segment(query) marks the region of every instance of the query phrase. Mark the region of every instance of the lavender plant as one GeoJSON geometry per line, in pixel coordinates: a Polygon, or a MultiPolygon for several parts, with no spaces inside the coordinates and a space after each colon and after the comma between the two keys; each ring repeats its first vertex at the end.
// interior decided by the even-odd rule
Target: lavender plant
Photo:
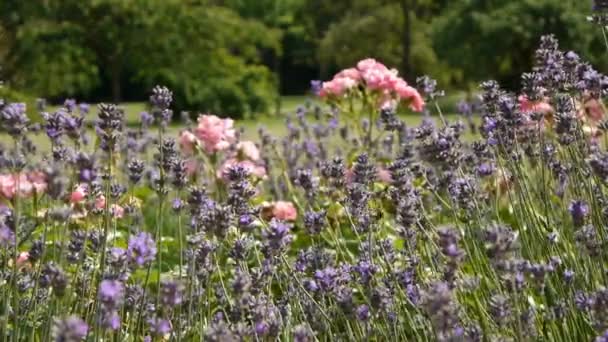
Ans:
{"type": "MultiPolygon", "coordinates": [[[[141,128],[124,127],[122,108],[109,104],[99,105],[95,141],[85,140],[88,106],[69,100],[54,113],[44,113],[41,133],[28,119],[22,104],[0,102],[0,125],[13,142],[0,152],[0,306],[2,340],[60,341],[263,340],[401,340],[424,341],[549,340],[605,340],[608,327],[608,288],[606,247],[608,157],[603,105],[608,79],[573,52],[562,52],[555,37],[544,36],[536,53],[534,69],[523,75],[521,93],[513,94],[493,81],[482,82],[479,134],[469,133],[463,123],[446,121],[436,100],[444,94],[430,77],[419,78],[418,90],[382,64],[370,58],[336,75],[332,81],[314,83],[316,91],[328,106],[304,106],[286,120],[287,135],[275,138],[261,128],[259,142],[242,140],[231,120],[202,114],[196,123],[188,122],[178,137],[170,137],[165,129],[171,116],[172,93],[165,87],[155,87],[150,98],[150,111],[143,114],[141,128]],[[51,151],[40,155],[28,147],[28,135],[44,133],[51,140],[51,151]],[[409,110],[426,112],[420,126],[408,127],[399,115],[409,110]]],[[[473,111],[467,103],[459,104],[464,114],[473,111]]],[[[606,10],[598,1],[597,12],[606,10]]]]}

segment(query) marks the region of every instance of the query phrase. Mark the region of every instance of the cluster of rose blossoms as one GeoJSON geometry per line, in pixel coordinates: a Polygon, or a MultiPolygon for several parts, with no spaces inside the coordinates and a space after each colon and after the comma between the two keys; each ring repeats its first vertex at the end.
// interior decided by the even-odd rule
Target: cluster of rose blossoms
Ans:
{"type": "Polygon", "coordinates": [[[412,110],[420,112],[424,109],[424,101],[417,89],[409,85],[403,78],[399,77],[397,69],[389,69],[383,64],[371,58],[359,61],[355,68],[344,69],[335,75],[332,80],[322,83],[317,91],[319,96],[330,98],[341,98],[348,95],[349,92],[358,91],[360,88],[378,96],[377,101],[378,107],[395,107],[398,102],[402,101],[407,102],[412,110]]]}

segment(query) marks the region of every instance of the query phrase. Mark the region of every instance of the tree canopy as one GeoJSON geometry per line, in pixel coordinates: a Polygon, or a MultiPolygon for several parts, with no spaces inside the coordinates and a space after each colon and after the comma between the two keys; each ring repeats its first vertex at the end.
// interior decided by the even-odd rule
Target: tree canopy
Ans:
{"type": "Polygon", "coordinates": [[[279,94],[300,94],[307,91],[310,79],[327,78],[338,69],[350,66],[363,57],[373,57],[399,69],[407,80],[412,81],[422,73],[437,78],[443,87],[470,87],[483,79],[496,78],[511,88],[517,84],[517,75],[530,67],[534,50],[541,34],[554,33],[566,49],[575,49],[600,68],[607,64],[600,56],[604,48],[600,32],[586,20],[592,5],[582,1],[546,0],[464,0],[460,1],[434,0],[133,0],[47,0],[43,1],[0,1],[0,76],[11,88],[57,100],[68,96],[91,100],[143,100],[154,84],[163,83],[174,90],[177,108],[189,108],[234,116],[267,111],[279,94]]]}

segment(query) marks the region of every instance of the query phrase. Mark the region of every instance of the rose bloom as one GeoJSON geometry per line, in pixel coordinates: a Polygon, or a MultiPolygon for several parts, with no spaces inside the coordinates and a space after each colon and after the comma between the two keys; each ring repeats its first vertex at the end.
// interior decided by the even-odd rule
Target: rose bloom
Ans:
{"type": "Polygon", "coordinates": [[[394,90],[401,99],[410,101],[410,109],[411,109],[417,112],[421,112],[424,108],[425,103],[422,97],[418,91],[414,88],[408,85],[405,81],[402,80],[395,85],[394,90]]]}
{"type": "Polygon", "coordinates": [[[285,201],[275,201],[272,206],[272,216],[277,219],[287,221],[292,221],[296,220],[297,216],[297,211],[293,203],[285,201]]]}
{"type": "Polygon", "coordinates": [[[363,60],[362,60],[357,63],[357,69],[358,69],[362,72],[364,72],[372,69],[381,70],[379,71],[387,70],[386,66],[372,58],[368,58],[363,60]]]}
{"type": "Polygon", "coordinates": [[[197,144],[198,139],[197,138],[192,132],[185,130],[186,131],[182,131],[178,139],[179,144],[182,150],[185,154],[190,155],[193,153],[194,149],[197,144]]]}
{"type": "Polygon", "coordinates": [[[524,95],[518,96],[520,111],[524,113],[530,113],[534,112],[544,114],[549,114],[554,111],[553,107],[545,100],[539,101],[531,101],[524,95]]]}
{"type": "Polygon", "coordinates": [[[234,158],[230,158],[223,163],[219,170],[217,170],[217,177],[222,179],[227,180],[227,173],[230,167],[237,166],[237,165],[242,167],[245,169],[252,175],[259,178],[264,178],[266,175],[266,169],[262,166],[257,165],[249,160],[244,160],[240,161],[234,158]]]}
{"type": "Polygon", "coordinates": [[[77,186],[75,190],[71,193],[70,198],[70,202],[74,204],[82,202],[85,199],[87,194],[87,190],[86,185],[81,184],[77,186]]]}
{"type": "Polygon", "coordinates": [[[242,141],[237,144],[237,149],[242,158],[240,159],[247,159],[253,161],[259,161],[260,157],[260,153],[254,142],[250,141],[242,141]]]}
{"type": "Polygon", "coordinates": [[[0,195],[7,199],[11,199],[17,195],[20,197],[27,197],[31,196],[34,190],[33,184],[29,181],[27,176],[24,174],[15,175],[14,173],[10,175],[0,175],[0,195]]]}
{"type": "Polygon", "coordinates": [[[606,111],[604,106],[601,100],[590,98],[584,102],[584,108],[579,113],[580,119],[594,123],[600,122],[604,117],[606,111]]]}
{"type": "Polygon", "coordinates": [[[187,176],[191,177],[198,173],[197,172],[199,168],[199,165],[196,159],[188,159],[185,161],[185,165],[186,175],[189,175],[187,176]]]}
{"type": "Polygon", "coordinates": [[[116,218],[123,218],[124,214],[124,208],[121,206],[116,204],[112,204],[110,208],[110,211],[113,217],[116,218]]]}
{"type": "Polygon", "coordinates": [[[343,70],[337,74],[336,73],[335,78],[349,78],[355,81],[359,81],[361,79],[361,75],[359,71],[355,68],[349,68],[343,70]]]}
{"type": "Polygon", "coordinates": [[[378,167],[377,170],[376,175],[378,180],[385,183],[392,183],[392,179],[391,172],[388,170],[382,167],[378,167]]]}
{"type": "Polygon", "coordinates": [[[100,195],[95,199],[95,203],[94,204],[96,209],[105,209],[106,201],[106,199],[104,195],[100,195]]]}
{"type": "Polygon", "coordinates": [[[198,120],[198,125],[195,130],[195,134],[202,144],[204,149],[208,154],[227,149],[236,139],[236,133],[233,127],[233,120],[229,119],[222,119],[214,115],[202,115],[198,120]]]}
{"type": "Polygon", "coordinates": [[[330,96],[334,96],[338,97],[343,95],[347,90],[356,86],[357,85],[357,81],[348,77],[335,77],[331,81],[323,82],[321,92],[320,90],[319,96],[323,97],[330,96]]]}
{"type": "Polygon", "coordinates": [[[34,189],[37,194],[40,194],[45,192],[47,187],[46,176],[46,174],[42,172],[38,171],[33,171],[28,174],[27,177],[34,189]]]}
{"type": "Polygon", "coordinates": [[[16,263],[18,267],[25,266],[30,266],[28,261],[29,259],[29,252],[25,251],[19,254],[16,260],[16,263]]]}

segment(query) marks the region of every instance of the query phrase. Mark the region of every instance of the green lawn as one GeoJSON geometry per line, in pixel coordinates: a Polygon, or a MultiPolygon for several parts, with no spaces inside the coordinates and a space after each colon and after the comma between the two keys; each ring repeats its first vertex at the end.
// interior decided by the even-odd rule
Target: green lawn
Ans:
{"type": "MultiPolygon", "coordinates": [[[[278,137],[282,135],[286,132],[285,121],[285,116],[289,113],[294,113],[298,106],[304,105],[308,101],[315,102],[314,98],[306,96],[285,96],[281,105],[281,115],[257,115],[253,118],[244,119],[236,121],[236,126],[243,129],[243,134],[244,138],[254,140],[258,138],[258,127],[264,127],[278,137]]],[[[125,110],[127,126],[132,127],[137,127],[140,123],[140,112],[147,110],[146,104],[142,102],[130,102],[121,105],[125,110]]],[[[48,151],[50,147],[49,140],[43,132],[39,134],[30,136],[34,143],[40,151],[48,151]]],[[[418,114],[412,114],[401,117],[410,126],[417,126],[421,121],[422,115],[418,114]]],[[[177,137],[179,133],[184,127],[178,124],[175,124],[168,127],[168,135],[177,137]]],[[[446,114],[445,117],[450,121],[458,119],[458,115],[454,114],[446,114]]],[[[9,137],[0,133],[0,142],[9,142],[9,137]]],[[[96,108],[91,105],[91,118],[96,114],[96,108]]],[[[48,107],[49,112],[57,108],[55,107],[48,107]]],[[[90,134],[95,134],[92,130],[90,134]]]]}

